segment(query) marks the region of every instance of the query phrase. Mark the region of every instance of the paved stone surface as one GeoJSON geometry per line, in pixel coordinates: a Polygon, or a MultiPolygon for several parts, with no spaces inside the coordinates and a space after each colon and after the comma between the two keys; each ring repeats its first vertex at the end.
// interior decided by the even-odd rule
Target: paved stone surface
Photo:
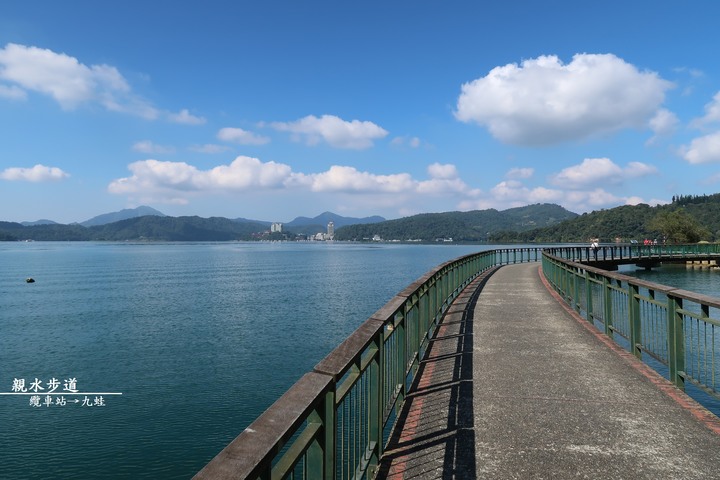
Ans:
{"type": "Polygon", "coordinates": [[[720,422],[653,372],[609,343],[566,310],[542,285],[536,263],[503,267],[491,276],[478,294],[475,285],[458,298],[443,320],[420,371],[416,392],[409,396],[401,416],[404,428],[392,437],[380,468],[379,478],[488,479],[720,479],[720,422]]]}

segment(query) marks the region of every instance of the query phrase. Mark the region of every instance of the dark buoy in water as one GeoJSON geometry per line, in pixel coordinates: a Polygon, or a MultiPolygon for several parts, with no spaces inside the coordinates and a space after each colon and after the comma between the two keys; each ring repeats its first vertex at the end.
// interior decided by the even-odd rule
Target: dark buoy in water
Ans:
{"type": "Polygon", "coordinates": [[[30,277],[29,277],[27,278],[26,279],[26,283],[33,283],[35,282],[34,278],[30,277]]]}

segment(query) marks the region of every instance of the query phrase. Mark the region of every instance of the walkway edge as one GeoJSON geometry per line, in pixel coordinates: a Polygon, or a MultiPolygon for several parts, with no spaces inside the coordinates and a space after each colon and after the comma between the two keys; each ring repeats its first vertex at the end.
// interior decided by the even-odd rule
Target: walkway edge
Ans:
{"type": "MultiPolygon", "coordinates": [[[[390,435],[389,448],[384,452],[380,467],[374,478],[386,480],[403,480],[409,465],[413,463],[412,456],[407,447],[393,448],[391,446],[395,437],[399,443],[404,444],[417,439],[418,434],[419,420],[423,415],[423,411],[427,411],[423,397],[416,398],[419,388],[430,387],[435,373],[435,363],[425,363],[423,369],[418,371],[408,391],[402,411],[412,412],[407,414],[407,420],[401,424],[396,423],[393,427],[390,435]],[[388,458],[387,454],[395,454],[399,452],[403,452],[394,459],[388,458]]],[[[449,327],[446,321],[454,315],[461,313],[464,319],[468,311],[473,305],[485,285],[492,275],[499,270],[502,266],[494,266],[482,272],[467,285],[463,289],[453,301],[442,315],[432,336],[431,343],[443,337],[449,327]]],[[[432,354],[432,348],[427,348],[421,362],[427,362],[432,354]]],[[[398,413],[398,420],[403,415],[398,413]]]]}
{"type": "Polygon", "coordinates": [[[545,277],[540,266],[538,272],[541,281],[550,294],[556,299],[568,314],[601,342],[626,361],[629,365],[646,378],[682,408],[689,411],[701,424],[720,437],[720,419],[670,382],[649,366],[628,352],[602,332],[597,329],[568,305],[549,283],[545,277]]]}

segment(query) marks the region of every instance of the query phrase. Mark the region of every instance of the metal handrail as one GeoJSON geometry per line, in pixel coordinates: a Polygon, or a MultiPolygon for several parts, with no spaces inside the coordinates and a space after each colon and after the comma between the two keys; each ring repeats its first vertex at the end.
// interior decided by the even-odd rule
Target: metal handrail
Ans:
{"type": "Polygon", "coordinates": [[[653,260],[662,259],[669,260],[676,259],[699,260],[716,259],[720,254],[720,244],[711,244],[616,244],[602,245],[596,250],[589,246],[557,247],[550,247],[543,249],[546,253],[569,260],[580,262],[588,262],[597,261],[619,263],[632,263],[643,260],[653,260]]]}
{"type": "Polygon", "coordinates": [[[398,413],[414,379],[431,337],[444,313],[463,289],[478,276],[497,266],[512,263],[539,262],[542,248],[516,248],[485,251],[460,257],[440,265],[420,278],[390,300],[294,385],[200,471],[195,475],[197,479],[235,478],[266,479],[303,478],[352,479],[371,478],[376,468],[398,413]]]}
{"type": "MultiPolygon", "coordinates": [[[[716,398],[720,398],[720,299],[608,271],[564,258],[573,256],[573,252],[548,249],[544,252],[542,270],[545,277],[566,302],[591,323],[599,325],[609,337],[625,347],[638,358],[647,361],[646,355],[667,368],[667,378],[684,391],[686,383],[690,383],[716,398]]],[[[666,248],[655,254],[658,260],[675,260],[685,252],[687,260],[713,252],[717,245],[680,245],[666,248]]]]}

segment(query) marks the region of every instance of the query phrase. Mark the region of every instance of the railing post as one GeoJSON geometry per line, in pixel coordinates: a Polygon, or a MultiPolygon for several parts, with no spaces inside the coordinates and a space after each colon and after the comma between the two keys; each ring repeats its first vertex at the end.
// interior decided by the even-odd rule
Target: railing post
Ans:
{"type": "MultiPolygon", "coordinates": [[[[325,422],[326,409],[324,403],[308,416],[308,423],[313,423],[322,425],[325,430],[325,435],[315,440],[309,445],[305,454],[305,474],[310,478],[333,478],[328,476],[323,477],[327,472],[325,467],[327,459],[327,454],[328,450],[327,446],[328,436],[327,432],[328,428],[325,422]]],[[[329,445],[334,445],[332,438],[329,445]]],[[[333,447],[332,453],[333,457],[335,453],[333,447]]],[[[332,408],[334,412],[334,404],[332,408]]]]}
{"type": "Polygon", "coordinates": [[[383,449],[382,427],[383,419],[383,407],[382,400],[383,384],[382,373],[384,369],[382,364],[384,356],[383,345],[384,344],[382,331],[377,337],[376,343],[377,351],[376,356],[369,366],[369,387],[370,393],[369,406],[370,410],[369,415],[368,441],[370,452],[370,457],[367,470],[367,478],[374,477],[377,466],[382,455],[383,449]]]}
{"type": "Polygon", "coordinates": [[[580,312],[580,306],[579,287],[578,283],[580,278],[577,271],[574,268],[572,272],[573,278],[573,308],[578,312],[580,312]]]}
{"type": "Polygon", "coordinates": [[[603,283],[604,305],[604,322],[605,334],[609,336],[612,340],[614,333],[612,328],[613,322],[612,315],[613,311],[612,306],[612,289],[610,288],[611,284],[607,277],[603,276],[603,283]]]}
{"type": "Polygon", "coordinates": [[[682,299],[668,294],[667,299],[668,303],[667,307],[668,323],[668,359],[670,380],[674,385],[683,390],[685,387],[684,373],[685,369],[685,344],[683,322],[683,315],[678,310],[682,308],[682,299]]]}
{"type": "Polygon", "coordinates": [[[586,320],[592,324],[594,324],[593,308],[592,293],[592,289],[591,282],[589,276],[589,271],[585,270],[584,280],[585,280],[586,307],[586,320]]]}
{"type": "Polygon", "coordinates": [[[631,351],[637,358],[641,358],[642,352],[640,348],[642,340],[641,335],[640,302],[638,297],[639,295],[639,286],[629,283],[628,284],[628,298],[629,334],[629,338],[631,351]]]}
{"type": "Polygon", "coordinates": [[[397,335],[397,356],[396,361],[397,377],[402,381],[396,404],[396,414],[400,413],[401,406],[407,393],[407,376],[406,371],[408,362],[407,351],[406,324],[404,312],[400,312],[393,316],[393,321],[395,321],[397,315],[401,315],[401,321],[397,325],[395,331],[395,335],[397,335]]]}
{"type": "Polygon", "coordinates": [[[337,433],[336,413],[335,404],[335,390],[333,387],[325,396],[321,411],[324,428],[323,444],[322,447],[324,459],[324,478],[329,480],[335,478],[336,466],[336,445],[335,441],[337,433]]]}

